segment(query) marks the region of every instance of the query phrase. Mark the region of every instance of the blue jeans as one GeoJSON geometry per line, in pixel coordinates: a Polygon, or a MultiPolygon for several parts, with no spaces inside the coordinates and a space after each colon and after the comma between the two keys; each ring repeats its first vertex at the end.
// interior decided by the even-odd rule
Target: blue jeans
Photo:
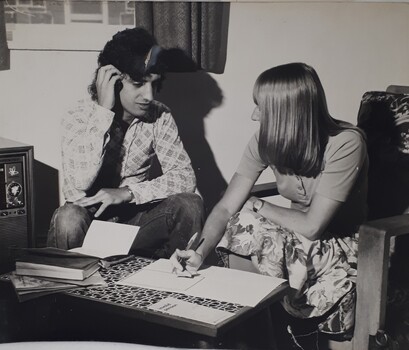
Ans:
{"type": "MultiPolygon", "coordinates": [[[[160,202],[150,203],[141,205],[129,204],[115,205],[108,207],[98,220],[110,221],[140,226],[139,231],[131,249],[132,254],[152,258],[169,258],[176,248],[184,249],[191,236],[196,232],[201,232],[204,220],[204,211],[202,199],[195,193],[181,193],[169,197],[160,202]]],[[[70,203],[66,203],[57,209],[52,217],[47,239],[47,245],[63,249],[69,249],[81,246],[87,231],[94,217],[97,207],[89,207],[85,208],[70,203]]]]}

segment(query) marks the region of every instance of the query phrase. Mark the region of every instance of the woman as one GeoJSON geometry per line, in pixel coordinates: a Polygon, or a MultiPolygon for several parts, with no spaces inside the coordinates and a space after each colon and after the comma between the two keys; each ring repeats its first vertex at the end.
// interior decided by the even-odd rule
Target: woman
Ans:
{"type": "Polygon", "coordinates": [[[297,291],[283,301],[284,308],[293,316],[300,318],[324,317],[319,326],[320,331],[331,333],[342,333],[350,329],[353,323],[357,249],[357,227],[365,220],[368,163],[364,137],[359,129],[347,123],[332,118],[328,111],[324,91],[314,68],[302,63],[291,63],[266,70],[258,78],[254,87],[253,96],[256,106],[251,119],[260,122],[260,129],[250,140],[239,165],[224,195],[209,216],[202,233],[203,243],[197,250],[176,251],[172,258],[175,268],[180,272],[181,266],[177,261],[177,257],[186,259],[187,270],[195,272],[215,245],[227,266],[289,279],[289,285],[297,291]],[[283,207],[252,197],[248,199],[249,193],[262,171],[270,166],[274,172],[280,194],[291,201],[291,207],[283,207]]]}

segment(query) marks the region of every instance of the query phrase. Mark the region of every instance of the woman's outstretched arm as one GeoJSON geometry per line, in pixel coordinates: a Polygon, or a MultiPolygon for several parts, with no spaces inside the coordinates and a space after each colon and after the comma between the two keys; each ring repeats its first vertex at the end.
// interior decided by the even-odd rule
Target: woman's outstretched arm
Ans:
{"type": "Polygon", "coordinates": [[[225,193],[220,201],[216,205],[210,214],[204,226],[201,237],[204,238],[203,244],[198,248],[196,252],[192,250],[184,251],[176,250],[171,259],[174,265],[177,270],[182,270],[182,266],[178,263],[177,259],[178,257],[186,259],[186,268],[190,271],[194,271],[198,269],[212,249],[213,250],[222,237],[228,221],[233,214],[240,210],[246,200],[247,199],[255,181],[249,179],[239,174],[235,173],[232,178],[225,193]]]}

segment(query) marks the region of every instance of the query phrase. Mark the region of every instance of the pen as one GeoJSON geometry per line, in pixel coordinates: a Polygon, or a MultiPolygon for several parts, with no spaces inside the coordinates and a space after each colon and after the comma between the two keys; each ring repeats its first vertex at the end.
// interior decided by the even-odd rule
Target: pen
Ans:
{"type": "MultiPolygon", "coordinates": [[[[182,265],[183,269],[182,271],[185,271],[186,269],[186,258],[178,257],[178,262],[182,265]]],[[[196,237],[197,233],[190,239],[190,240],[186,248],[186,250],[192,249],[191,248],[191,247],[196,237]]],[[[200,247],[204,240],[202,237],[198,244],[194,250],[195,251],[200,247]]]]}
{"type": "MultiPolygon", "coordinates": [[[[192,235],[192,236],[189,240],[185,249],[186,251],[190,249],[198,234],[198,232],[197,232],[192,235]]],[[[182,265],[183,271],[185,270],[184,258],[180,257],[177,257],[177,261],[182,265]]]]}
{"type": "Polygon", "coordinates": [[[202,237],[195,249],[195,253],[196,251],[201,245],[204,241],[204,237],[203,239],[202,237]]]}

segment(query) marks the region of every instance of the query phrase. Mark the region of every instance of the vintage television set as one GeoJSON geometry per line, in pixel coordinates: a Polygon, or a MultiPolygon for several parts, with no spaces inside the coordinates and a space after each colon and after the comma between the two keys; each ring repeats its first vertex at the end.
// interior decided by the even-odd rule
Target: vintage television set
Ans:
{"type": "Polygon", "coordinates": [[[7,272],[13,268],[13,256],[11,248],[22,247],[33,247],[35,243],[34,239],[33,176],[33,146],[0,137],[0,273],[7,272]]]}

